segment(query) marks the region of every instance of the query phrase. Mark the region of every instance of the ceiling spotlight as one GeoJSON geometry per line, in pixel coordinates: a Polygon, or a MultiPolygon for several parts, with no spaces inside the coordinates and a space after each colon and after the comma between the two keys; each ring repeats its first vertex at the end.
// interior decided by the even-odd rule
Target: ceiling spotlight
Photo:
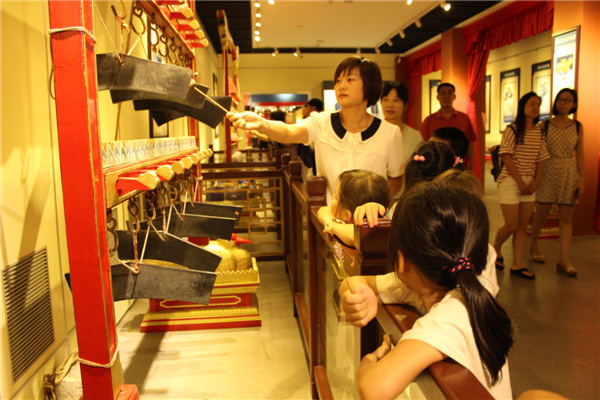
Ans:
{"type": "Polygon", "coordinates": [[[261,13],[257,12],[256,14],[256,18],[261,18],[262,14],[261,16],[261,13]]]}
{"type": "Polygon", "coordinates": [[[260,36],[260,31],[258,30],[256,30],[255,29],[254,34],[258,36],[259,34],[260,36]]]}
{"type": "Polygon", "coordinates": [[[293,54],[294,57],[298,57],[300,55],[300,51],[299,48],[296,48],[295,52],[293,54]]]}
{"type": "Polygon", "coordinates": [[[261,6],[260,2],[256,1],[254,4],[254,5],[256,8],[260,8],[261,6]]]}
{"type": "Polygon", "coordinates": [[[276,47],[272,53],[272,56],[275,57],[279,54],[279,52],[277,48],[276,47]]]}
{"type": "Polygon", "coordinates": [[[406,1],[407,5],[411,5],[413,1],[414,0],[408,0],[406,1]]]}
{"type": "Polygon", "coordinates": [[[392,42],[391,38],[387,40],[386,43],[387,45],[391,47],[393,46],[393,42],[392,42]]]}
{"type": "Polygon", "coordinates": [[[444,1],[440,4],[440,8],[441,6],[445,11],[449,11],[451,8],[451,4],[445,1],[444,1]]]}
{"type": "Polygon", "coordinates": [[[259,21],[258,20],[255,24],[256,27],[261,27],[261,22],[259,21]]]}
{"type": "Polygon", "coordinates": [[[375,47],[375,53],[377,54],[381,54],[381,51],[379,47],[375,47]]]}
{"type": "Polygon", "coordinates": [[[255,36],[254,38],[256,42],[259,42],[261,40],[260,36],[255,36]]]}
{"type": "Polygon", "coordinates": [[[268,0],[268,4],[273,5],[275,4],[275,1],[273,0],[268,0]]]}
{"type": "Polygon", "coordinates": [[[404,30],[401,30],[399,33],[399,34],[401,38],[401,39],[405,39],[406,38],[406,34],[405,34],[404,30]]]}
{"type": "Polygon", "coordinates": [[[417,28],[421,28],[422,26],[421,20],[420,19],[416,19],[415,23],[414,23],[417,28]]]}

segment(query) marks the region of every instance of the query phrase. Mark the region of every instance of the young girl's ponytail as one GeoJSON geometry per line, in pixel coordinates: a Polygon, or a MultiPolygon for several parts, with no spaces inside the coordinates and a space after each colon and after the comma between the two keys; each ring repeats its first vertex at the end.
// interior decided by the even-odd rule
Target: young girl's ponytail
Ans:
{"type": "Polygon", "coordinates": [[[492,383],[496,383],[509,350],[513,343],[511,322],[507,314],[488,291],[482,286],[477,277],[485,269],[488,249],[489,223],[485,206],[479,198],[465,191],[433,183],[418,184],[401,197],[395,210],[389,244],[389,250],[395,266],[399,250],[404,257],[412,262],[427,279],[449,290],[459,287],[464,298],[475,341],[482,361],[490,377],[492,383]]]}
{"type": "Polygon", "coordinates": [[[489,373],[492,384],[496,383],[499,377],[499,373],[505,362],[507,354],[513,343],[511,322],[506,312],[497,302],[490,292],[482,286],[475,274],[469,271],[462,271],[457,274],[457,282],[465,301],[475,341],[481,358],[489,373]]]}

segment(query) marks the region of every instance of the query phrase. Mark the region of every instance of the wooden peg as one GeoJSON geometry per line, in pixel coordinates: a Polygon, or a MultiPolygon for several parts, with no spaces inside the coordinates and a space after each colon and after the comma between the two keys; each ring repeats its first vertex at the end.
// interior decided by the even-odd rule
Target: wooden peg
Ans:
{"type": "Polygon", "coordinates": [[[156,172],[161,181],[165,181],[169,180],[173,177],[174,173],[173,167],[168,164],[164,164],[157,167],[156,172]]]}
{"type": "Polygon", "coordinates": [[[154,190],[160,181],[155,171],[151,170],[147,170],[145,171],[135,171],[119,176],[116,182],[116,190],[118,195],[122,196],[133,191],[140,190],[154,190]]]}
{"type": "Polygon", "coordinates": [[[188,20],[193,18],[194,14],[190,7],[186,5],[174,5],[169,7],[170,13],[169,17],[171,20],[178,19],[188,20]]]}
{"type": "Polygon", "coordinates": [[[185,169],[188,169],[192,167],[193,163],[192,158],[188,156],[184,156],[186,157],[182,157],[180,160],[183,164],[185,169]]]}
{"type": "Polygon", "coordinates": [[[199,152],[195,152],[189,155],[189,158],[190,156],[194,165],[198,164],[199,160],[200,162],[200,157],[199,152]]]}
{"type": "Polygon", "coordinates": [[[171,162],[171,165],[176,175],[177,174],[182,174],[185,170],[185,168],[183,162],[180,160],[176,160],[171,162]]]}

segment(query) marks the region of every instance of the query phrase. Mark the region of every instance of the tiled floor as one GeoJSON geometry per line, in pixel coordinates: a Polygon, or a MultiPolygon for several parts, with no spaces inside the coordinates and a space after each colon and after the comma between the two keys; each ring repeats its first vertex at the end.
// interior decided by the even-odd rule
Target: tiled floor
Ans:
{"type": "Polygon", "coordinates": [[[147,301],[138,300],[121,321],[118,328],[125,383],[137,385],[142,399],[310,399],[310,386],[306,361],[297,323],[293,315],[291,291],[282,262],[264,262],[259,265],[261,286],[257,295],[263,327],[157,333],[139,333],[139,324],[148,307],[147,301]]]}
{"type": "MultiPolygon", "coordinates": [[[[293,317],[290,289],[282,262],[260,263],[261,285],[258,295],[263,324],[261,328],[232,329],[140,334],[139,325],[147,306],[146,301],[138,301],[129,311],[118,326],[125,383],[137,384],[142,399],[309,399],[310,392],[306,362],[296,321],[293,317]]],[[[498,273],[501,290],[498,298],[513,320],[516,342],[509,356],[512,386],[515,397],[526,389],[537,388],[554,391],[573,399],[599,399],[600,393],[600,236],[573,238],[572,262],[581,272],[576,280],[555,273],[555,261],[558,255],[558,239],[543,239],[540,245],[548,260],[545,264],[531,264],[537,275],[535,282],[511,276],[506,270],[498,273]]],[[[502,221],[494,185],[491,181],[486,184],[485,200],[490,214],[492,238],[502,221]]],[[[510,244],[508,240],[503,250],[508,266],[511,261],[510,244]]]]}

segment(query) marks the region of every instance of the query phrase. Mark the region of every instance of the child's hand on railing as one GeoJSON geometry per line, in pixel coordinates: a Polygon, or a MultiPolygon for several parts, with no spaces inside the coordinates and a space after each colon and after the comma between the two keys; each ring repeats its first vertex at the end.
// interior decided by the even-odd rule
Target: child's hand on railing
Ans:
{"type": "Polygon", "coordinates": [[[374,226],[378,225],[379,220],[379,216],[384,216],[386,212],[386,208],[382,205],[374,202],[370,202],[359,206],[355,209],[354,216],[354,221],[355,225],[361,226],[364,222],[364,218],[366,217],[369,228],[373,228],[374,226]]]}
{"type": "Polygon", "coordinates": [[[341,301],[341,307],[345,315],[346,320],[356,326],[363,327],[376,316],[377,312],[378,302],[377,296],[374,291],[367,282],[367,277],[359,276],[353,276],[345,279],[340,286],[338,290],[341,301]]]}

